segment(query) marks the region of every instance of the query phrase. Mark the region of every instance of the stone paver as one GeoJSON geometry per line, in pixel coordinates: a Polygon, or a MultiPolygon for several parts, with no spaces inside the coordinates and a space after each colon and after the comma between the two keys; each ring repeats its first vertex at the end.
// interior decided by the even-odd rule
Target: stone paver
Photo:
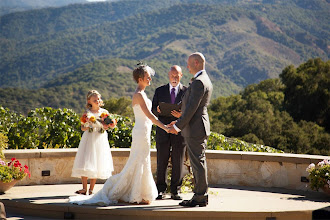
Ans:
{"type": "MultiPolygon", "coordinates": [[[[178,205],[179,201],[175,201],[168,198],[163,200],[158,200],[154,201],[149,205],[135,205],[124,203],[104,207],[71,205],[67,203],[67,198],[74,195],[75,190],[82,188],[80,184],[64,184],[62,185],[46,185],[24,186],[16,186],[11,189],[0,197],[7,208],[8,205],[7,216],[9,220],[16,220],[25,219],[36,220],[62,218],[64,212],[75,213],[75,217],[93,215],[100,215],[100,219],[109,214],[116,216],[124,213],[128,216],[136,216],[140,215],[148,216],[152,219],[165,219],[166,216],[172,216],[172,219],[188,219],[192,217],[197,218],[203,217],[206,219],[225,219],[231,217],[231,219],[241,219],[238,217],[247,216],[243,219],[265,219],[274,217],[278,220],[285,219],[294,219],[300,215],[299,219],[312,219],[312,211],[330,208],[330,197],[320,192],[310,192],[272,188],[251,187],[229,186],[220,186],[210,187],[209,192],[209,205],[205,207],[185,208],[178,205]],[[27,212],[23,215],[11,210],[19,210],[18,207],[22,209],[26,208],[27,212]]],[[[184,199],[190,199],[193,193],[182,194],[184,199]]],[[[97,184],[94,191],[98,191],[102,186],[102,184],[97,184]]]]}

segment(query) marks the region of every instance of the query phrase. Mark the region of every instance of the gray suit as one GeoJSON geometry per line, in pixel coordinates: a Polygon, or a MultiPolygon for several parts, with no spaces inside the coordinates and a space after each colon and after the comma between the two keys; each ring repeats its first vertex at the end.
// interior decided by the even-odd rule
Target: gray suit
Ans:
{"type": "Polygon", "coordinates": [[[182,98],[182,116],[177,121],[175,125],[182,130],[182,136],[184,137],[193,171],[195,182],[194,195],[193,199],[199,202],[203,202],[207,197],[208,184],[207,179],[207,170],[205,152],[207,144],[207,139],[210,134],[210,125],[207,107],[210,101],[213,88],[212,84],[205,70],[203,70],[193,81],[182,98]]]}

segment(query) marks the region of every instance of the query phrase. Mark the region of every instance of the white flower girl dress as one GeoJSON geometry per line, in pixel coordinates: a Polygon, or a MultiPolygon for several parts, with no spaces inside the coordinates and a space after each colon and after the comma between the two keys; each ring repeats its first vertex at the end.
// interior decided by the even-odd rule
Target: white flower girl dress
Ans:
{"type": "MultiPolygon", "coordinates": [[[[81,176],[85,176],[89,178],[102,179],[106,179],[110,177],[113,171],[113,162],[112,158],[111,151],[108,140],[108,132],[100,132],[101,126],[100,122],[95,124],[92,129],[85,131],[82,136],[75,159],[73,167],[71,176],[80,178],[81,176]]],[[[88,110],[87,115],[94,116],[97,120],[103,112],[108,113],[106,109],[101,108],[98,113],[93,113],[88,110]]]]}

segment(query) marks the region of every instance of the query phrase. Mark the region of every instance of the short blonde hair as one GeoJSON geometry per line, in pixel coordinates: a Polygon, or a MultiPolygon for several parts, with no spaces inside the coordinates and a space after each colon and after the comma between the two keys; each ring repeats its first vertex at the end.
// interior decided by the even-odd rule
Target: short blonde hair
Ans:
{"type": "Polygon", "coordinates": [[[93,106],[92,105],[88,103],[88,102],[91,97],[96,95],[97,96],[100,98],[100,106],[104,106],[103,100],[101,98],[101,94],[96,90],[91,90],[89,91],[88,92],[86,98],[86,108],[89,109],[93,106]]]}
{"type": "Polygon", "coordinates": [[[206,62],[205,58],[203,54],[199,52],[194,52],[196,53],[193,53],[189,56],[191,57],[195,60],[199,61],[197,62],[203,65],[204,66],[205,66],[205,62],[206,62]]]}

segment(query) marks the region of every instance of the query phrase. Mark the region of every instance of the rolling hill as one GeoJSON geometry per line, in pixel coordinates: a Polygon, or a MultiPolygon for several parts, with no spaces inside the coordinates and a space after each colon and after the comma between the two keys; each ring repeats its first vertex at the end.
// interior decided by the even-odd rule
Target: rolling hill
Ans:
{"type": "MultiPolygon", "coordinates": [[[[321,57],[324,61],[329,59],[329,36],[330,25],[328,13],[330,7],[328,1],[278,1],[274,0],[264,1],[210,1],[164,1],[148,0],[144,1],[123,1],[87,4],[76,4],[58,8],[51,8],[8,14],[0,17],[0,105],[21,111],[18,106],[22,104],[26,109],[36,107],[37,103],[44,106],[78,108],[77,99],[84,97],[86,89],[91,87],[99,89],[107,97],[128,96],[135,87],[128,72],[134,67],[137,60],[143,60],[155,68],[158,73],[155,77],[152,89],[166,82],[166,70],[174,63],[185,67],[187,56],[194,51],[201,51],[207,58],[207,69],[215,85],[214,97],[230,95],[239,91],[246,86],[270,78],[276,78],[286,66],[291,64],[298,65],[310,58],[321,57]],[[46,98],[48,93],[55,97],[46,98]],[[121,73],[126,70],[125,76],[121,73]]],[[[184,82],[187,83],[189,77],[187,75],[184,82]]],[[[186,68],[184,74],[188,75],[186,68]]]]}
{"type": "MultiPolygon", "coordinates": [[[[132,95],[136,88],[136,84],[133,80],[132,71],[136,66],[137,60],[117,59],[98,60],[82,66],[74,71],[62,75],[51,81],[42,88],[36,89],[12,88],[0,89],[0,98],[2,106],[25,114],[34,108],[49,106],[55,108],[69,108],[73,109],[77,112],[81,112],[84,108],[86,100],[85,96],[90,89],[96,89],[101,93],[104,100],[107,100],[112,97],[116,98],[125,96],[131,98],[132,95]]],[[[167,73],[172,64],[160,62],[156,60],[151,60],[148,64],[157,70],[156,74],[152,81],[151,86],[147,88],[146,92],[149,98],[152,99],[155,89],[168,81],[167,73]]],[[[228,80],[214,81],[214,90],[218,93],[225,93],[229,91],[236,94],[240,89],[228,80]]],[[[191,77],[186,73],[181,81],[187,86],[191,77]]]]}

